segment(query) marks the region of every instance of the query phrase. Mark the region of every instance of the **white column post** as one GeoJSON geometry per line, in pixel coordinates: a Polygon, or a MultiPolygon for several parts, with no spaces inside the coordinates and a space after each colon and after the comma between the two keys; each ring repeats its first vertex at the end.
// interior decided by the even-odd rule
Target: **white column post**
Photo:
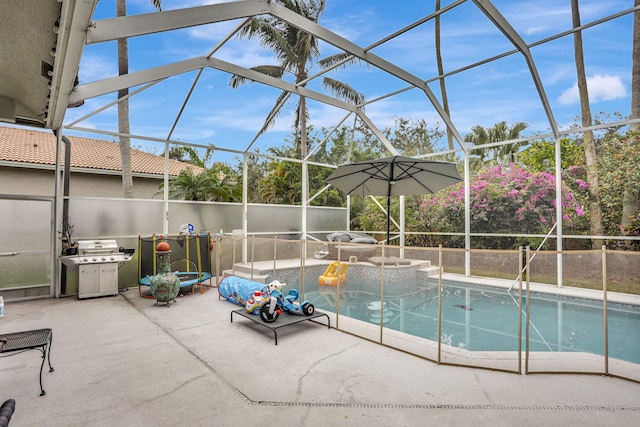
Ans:
{"type": "Polygon", "coordinates": [[[562,231],[563,227],[562,196],[562,170],[561,141],[560,137],[555,137],[555,168],[556,190],[556,219],[557,227],[556,231],[557,235],[556,243],[557,257],[557,286],[562,288],[563,282],[563,275],[562,254],[563,244],[562,231]]]}

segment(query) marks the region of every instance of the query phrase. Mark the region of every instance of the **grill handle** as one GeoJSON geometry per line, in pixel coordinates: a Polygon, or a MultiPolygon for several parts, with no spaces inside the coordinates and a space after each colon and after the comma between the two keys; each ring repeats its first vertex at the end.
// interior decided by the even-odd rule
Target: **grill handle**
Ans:
{"type": "Polygon", "coordinates": [[[110,248],[88,248],[82,250],[82,254],[88,256],[92,255],[107,254],[111,254],[115,252],[110,248]]]}

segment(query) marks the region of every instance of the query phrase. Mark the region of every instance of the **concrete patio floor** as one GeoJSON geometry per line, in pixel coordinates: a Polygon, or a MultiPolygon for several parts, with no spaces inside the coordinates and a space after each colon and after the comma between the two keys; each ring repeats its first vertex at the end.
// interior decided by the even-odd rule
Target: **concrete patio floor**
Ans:
{"type": "Polygon", "coordinates": [[[594,426],[636,426],[640,417],[640,384],[611,377],[587,375],[520,375],[476,369],[442,366],[314,323],[304,322],[279,330],[277,347],[272,332],[238,316],[230,323],[230,312],[239,307],[218,299],[217,290],[186,296],[169,308],[154,305],[154,300],[140,298],[135,287],[114,297],[79,300],[73,298],[7,302],[0,323],[0,333],[42,328],[53,328],[51,359],[55,372],[42,372],[46,396],[39,397],[38,371],[42,355],[36,350],[0,359],[0,402],[12,397],[18,402],[10,426],[243,426],[267,423],[282,426],[420,426],[435,425],[518,426],[569,425],[594,426]]]}

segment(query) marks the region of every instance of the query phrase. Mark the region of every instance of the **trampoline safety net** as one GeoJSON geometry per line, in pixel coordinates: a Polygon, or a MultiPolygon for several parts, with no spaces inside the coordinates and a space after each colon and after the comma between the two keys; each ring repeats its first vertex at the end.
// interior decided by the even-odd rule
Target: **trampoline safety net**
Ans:
{"type": "Polygon", "coordinates": [[[138,249],[138,283],[147,286],[150,278],[158,273],[157,254],[156,248],[159,242],[167,242],[171,249],[171,269],[181,278],[181,286],[189,286],[200,284],[204,281],[211,279],[211,234],[188,234],[184,235],[154,235],[147,237],[139,236],[138,249]]]}

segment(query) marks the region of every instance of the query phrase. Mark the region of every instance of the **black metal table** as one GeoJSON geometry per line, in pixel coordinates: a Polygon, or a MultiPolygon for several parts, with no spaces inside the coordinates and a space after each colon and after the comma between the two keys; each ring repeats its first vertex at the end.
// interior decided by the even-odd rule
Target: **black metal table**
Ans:
{"type": "Polygon", "coordinates": [[[15,355],[26,351],[35,349],[42,352],[42,361],[40,369],[40,379],[41,397],[47,393],[43,390],[42,380],[42,371],[44,366],[45,358],[48,359],[49,371],[53,373],[54,369],[51,365],[50,358],[50,349],[52,341],[52,329],[39,329],[34,330],[10,333],[6,334],[0,334],[0,357],[6,357],[15,355]]]}
{"type": "MultiPolygon", "coordinates": [[[[275,322],[269,323],[262,321],[259,315],[255,315],[246,311],[244,308],[232,311],[231,312],[230,316],[233,323],[233,315],[236,314],[251,320],[257,324],[270,329],[274,332],[275,341],[275,345],[277,345],[277,329],[283,327],[304,321],[315,319],[324,316],[327,320],[327,326],[330,330],[330,319],[328,315],[324,313],[315,312],[309,316],[285,313],[281,314],[275,322]]],[[[313,323],[319,323],[318,321],[313,323]]]]}

